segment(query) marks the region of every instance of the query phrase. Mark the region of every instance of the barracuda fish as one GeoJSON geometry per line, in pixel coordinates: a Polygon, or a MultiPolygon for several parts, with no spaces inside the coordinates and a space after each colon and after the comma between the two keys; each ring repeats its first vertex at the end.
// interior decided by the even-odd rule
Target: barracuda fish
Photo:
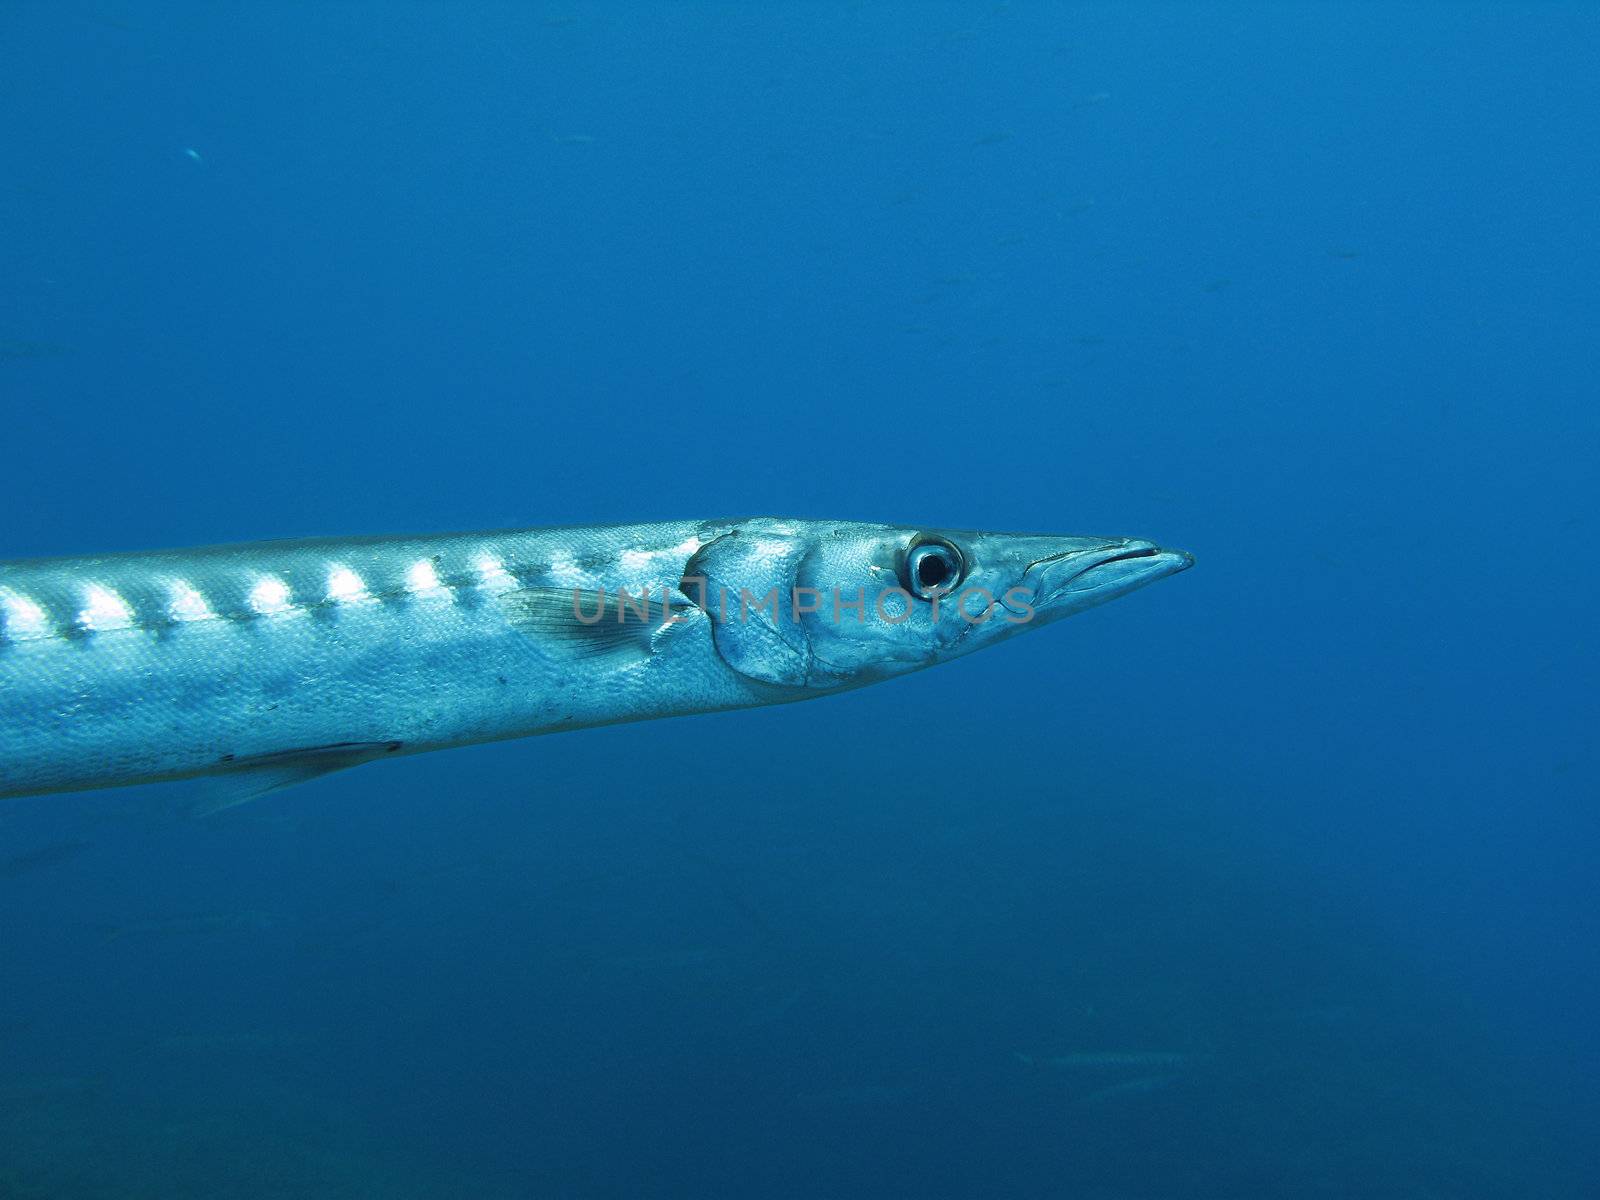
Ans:
{"type": "Polygon", "coordinates": [[[933,666],[1112,599],[1192,565],[1191,556],[1138,540],[916,529],[868,523],[755,519],[519,530],[470,534],[259,543],[188,550],[0,563],[0,797],[211,776],[211,808],[377,758],[615,723],[784,703],[830,694],[933,666]]]}

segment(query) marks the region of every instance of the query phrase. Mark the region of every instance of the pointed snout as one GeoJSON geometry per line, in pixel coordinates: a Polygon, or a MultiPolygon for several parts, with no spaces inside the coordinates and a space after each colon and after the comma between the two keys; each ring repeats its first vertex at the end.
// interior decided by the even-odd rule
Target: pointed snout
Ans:
{"type": "Polygon", "coordinates": [[[1157,580],[1183,571],[1194,565],[1194,556],[1185,551],[1170,549],[1139,539],[1094,539],[1089,545],[1076,547],[1030,565],[1027,573],[1044,615],[1066,615],[1118,598],[1157,580]]]}
{"type": "Polygon", "coordinates": [[[1085,560],[1079,576],[1091,570],[1118,563],[1140,563],[1140,570],[1152,573],[1152,578],[1159,578],[1185,570],[1194,565],[1194,556],[1186,551],[1165,548],[1150,542],[1137,539],[1118,539],[1088,556],[1083,556],[1085,560]]]}

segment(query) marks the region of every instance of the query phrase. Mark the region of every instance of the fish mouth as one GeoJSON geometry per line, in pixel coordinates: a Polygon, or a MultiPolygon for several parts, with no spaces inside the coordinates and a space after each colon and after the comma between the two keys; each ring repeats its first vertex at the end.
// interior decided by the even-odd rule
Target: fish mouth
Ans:
{"type": "Polygon", "coordinates": [[[1119,539],[1086,549],[1071,551],[1030,564],[1026,576],[1037,582],[1033,590],[1041,616],[1063,615],[1100,604],[1187,569],[1194,564],[1194,555],[1138,539],[1119,539]]]}
{"type": "Polygon", "coordinates": [[[1138,586],[1186,570],[1194,564],[1194,557],[1186,551],[1167,549],[1146,541],[1129,540],[1120,544],[1087,553],[1072,556],[1071,564],[1077,568],[1068,577],[1058,583],[1059,590],[1068,593],[1119,585],[1138,586]]]}
{"type": "Polygon", "coordinates": [[[1094,565],[1101,566],[1116,562],[1138,558],[1145,558],[1158,556],[1162,551],[1153,545],[1149,545],[1117,552],[1094,565]]]}

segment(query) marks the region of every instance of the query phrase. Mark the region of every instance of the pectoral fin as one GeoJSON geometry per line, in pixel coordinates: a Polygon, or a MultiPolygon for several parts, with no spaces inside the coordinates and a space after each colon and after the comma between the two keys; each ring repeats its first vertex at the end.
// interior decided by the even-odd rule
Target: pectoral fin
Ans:
{"type": "Polygon", "coordinates": [[[217,774],[205,777],[204,798],[189,810],[192,816],[207,816],[247,802],[267,793],[398,752],[403,745],[400,741],[384,742],[353,742],[279,752],[236,759],[231,757],[217,774]]]}
{"type": "Polygon", "coordinates": [[[563,650],[584,658],[618,655],[650,655],[657,637],[697,618],[704,619],[698,607],[675,589],[654,590],[628,604],[619,596],[601,591],[556,587],[532,587],[503,593],[498,599],[511,625],[553,650],[563,650]]]}

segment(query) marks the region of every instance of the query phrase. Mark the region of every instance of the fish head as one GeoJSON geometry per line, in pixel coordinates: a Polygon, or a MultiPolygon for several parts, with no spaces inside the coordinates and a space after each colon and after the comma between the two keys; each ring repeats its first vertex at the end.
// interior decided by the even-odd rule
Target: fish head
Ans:
{"type": "Polygon", "coordinates": [[[1138,539],[1006,533],[844,523],[764,520],[743,523],[706,543],[690,561],[684,588],[711,614],[717,651],[734,670],[763,683],[809,690],[850,688],[936,665],[1106,602],[1192,566],[1192,556],[1138,539]]]}

